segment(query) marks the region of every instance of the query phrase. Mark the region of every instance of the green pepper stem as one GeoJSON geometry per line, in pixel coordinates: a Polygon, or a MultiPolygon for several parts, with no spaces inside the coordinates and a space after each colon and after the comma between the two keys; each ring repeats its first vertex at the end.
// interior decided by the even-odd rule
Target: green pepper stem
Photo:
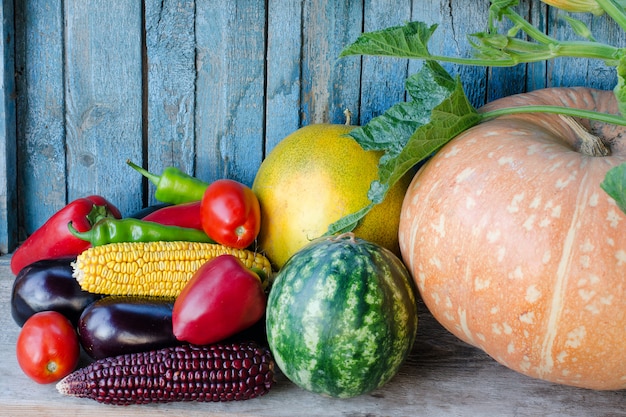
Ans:
{"type": "Polygon", "coordinates": [[[84,232],[79,232],[73,225],[71,221],[68,224],[68,228],[71,234],[76,237],[80,239],[91,243],[91,242],[93,235],[93,228],[88,231],[84,232]]]}
{"type": "Polygon", "coordinates": [[[128,159],[126,162],[127,164],[140,173],[156,186],[158,186],[161,177],[155,174],[151,173],[145,169],[135,164],[131,161],[128,159]]]}
{"type": "Polygon", "coordinates": [[[92,226],[102,219],[110,217],[115,217],[110,211],[107,206],[94,204],[91,209],[87,216],[87,219],[90,225],[92,226]]]}

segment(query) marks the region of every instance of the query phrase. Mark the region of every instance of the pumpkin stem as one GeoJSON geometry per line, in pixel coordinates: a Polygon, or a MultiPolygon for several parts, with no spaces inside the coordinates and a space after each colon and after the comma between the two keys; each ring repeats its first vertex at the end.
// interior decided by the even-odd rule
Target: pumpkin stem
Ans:
{"type": "Polygon", "coordinates": [[[590,132],[576,120],[570,116],[560,114],[561,119],[577,134],[581,141],[578,151],[583,154],[590,156],[597,157],[607,156],[611,153],[610,149],[606,146],[600,138],[590,132]]]}

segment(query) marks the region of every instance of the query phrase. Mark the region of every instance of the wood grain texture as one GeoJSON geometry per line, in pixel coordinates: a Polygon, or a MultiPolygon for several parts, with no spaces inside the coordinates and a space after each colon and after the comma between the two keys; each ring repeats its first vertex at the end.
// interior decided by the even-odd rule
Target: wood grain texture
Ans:
{"type": "MultiPolygon", "coordinates": [[[[512,67],[496,68],[489,68],[487,71],[487,89],[485,99],[485,103],[506,96],[526,91],[526,75],[528,68],[528,64],[520,64],[512,67]]],[[[532,6],[537,7],[540,3],[536,1],[525,1],[520,3],[517,12],[528,20],[532,18],[532,6]]],[[[511,22],[507,20],[503,20],[500,24],[500,33],[505,33],[513,26],[511,22]]],[[[543,22],[535,22],[540,28],[543,22]]]]}
{"type": "Polygon", "coordinates": [[[361,82],[360,57],[355,56],[339,59],[338,57],[342,49],[356,39],[361,32],[363,11],[363,3],[356,1],[337,2],[330,0],[304,1],[303,20],[302,82],[302,100],[301,104],[302,118],[302,126],[314,123],[344,123],[344,110],[349,108],[356,120],[360,120],[359,95],[359,87],[361,82]]]}
{"type": "Polygon", "coordinates": [[[16,2],[16,63],[18,70],[17,85],[18,91],[17,102],[19,113],[17,129],[18,133],[18,169],[17,184],[20,190],[29,190],[19,195],[19,212],[22,223],[20,238],[24,238],[43,224],[43,222],[66,203],[66,163],[64,107],[63,18],[62,2],[58,0],[32,1],[16,2]]]}
{"type": "MultiPolygon", "coordinates": [[[[571,86],[585,86],[603,89],[612,89],[617,82],[617,76],[614,68],[607,67],[601,60],[584,60],[573,58],[563,58],[549,61],[547,67],[547,85],[552,86],[566,85],[571,86]]],[[[590,14],[576,14],[576,18],[585,23],[598,41],[618,46],[624,46],[624,34],[617,24],[606,16],[594,16],[590,14]]],[[[561,40],[583,40],[575,34],[562,18],[564,12],[557,9],[551,8],[548,15],[548,34],[561,40]]]]}
{"type": "Polygon", "coordinates": [[[3,64],[0,68],[0,130],[0,179],[0,254],[6,253],[18,243],[16,212],[17,208],[16,159],[16,117],[14,67],[15,63],[14,48],[15,31],[12,18],[13,14],[13,1],[2,1],[0,13],[1,34],[3,40],[0,44],[0,55],[3,60],[3,64]]]}
{"type": "MultiPolygon", "coordinates": [[[[524,91],[531,91],[547,87],[547,79],[546,75],[547,71],[547,62],[538,62],[525,65],[526,71],[524,75],[525,85],[524,91]]],[[[549,7],[542,3],[531,0],[523,0],[524,9],[526,12],[525,17],[542,32],[547,33],[547,28],[548,24],[547,19],[549,7]]]]}
{"type": "MultiPolygon", "coordinates": [[[[429,25],[436,24],[437,28],[429,43],[429,51],[434,55],[471,57],[471,46],[467,39],[467,35],[473,33],[485,30],[490,2],[436,1],[429,2],[423,1],[418,1],[413,4],[412,21],[421,21],[429,25]]],[[[487,87],[487,69],[482,67],[464,66],[445,63],[441,65],[453,76],[459,76],[472,105],[479,107],[485,103],[487,87]]],[[[415,73],[422,64],[418,61],[412,61],[410,65],[410,73],[415,73]]]]}
{"type": "Polygon", "coordinates": [[[102,405],[91,400],[63,397],[56,392],[54,384],[38,385],[22,374],[14,355],[15,343],[19,330],[10,315],[10,290],[13,279],[9,266],[10,257],[0,257],[0,326],[3,330],[0,335],[0,414],[9,416],[48,417],[82,416],[87,417],[179,416],[192,417],[222,416],[313,417],[391,417],[424,416],[434,417],[463,416],[534,417],[538,416],[555,417],[626,416],[623,406],[626,400],[626,391],[593,391],[552,384],[526,377],[501,366],[482,352],[460,341],[445,330],[432,318],[421,301],[418,306],[419,318],[417,338],[413,350],[394,378],[381,388],[365,395],[349,399],[332,399],[308,392],[297,387],[278,372],[276,384],[266,396],[246,401],[227,403],[179,403],[122,407],[102,405]]]}
{"type": "MultiPolygon", "coordinates": [[[[145,4],[145,25],[147,68],[147,93],[144,98],[147,102],[147,135],[144,143],[145,165],[152,172],[159,173],[169,166],[174,166],[191,175],[194,175],[196,150],[194,138],[195,120],[195,34],[194,26],[195,10],[193,2],[147,0],[145,4]]],[[[155,204],[154,192],[155,188],[150,182],[147,195],[148,204],[155,204]]]]}
{"type": "Polygon", "coordinates": [[[140,160],[142,149],[142,63],[141,55],[142,15],[141,2],[112,2],[100,0],[84,1],[64,1],[65,31],[65,91],[68,200],[96,193],[106,195],[112,203],[120,206],[125,213],[141,208],[141,181],[126,164],[127,159],[140,160]]]}
{"type": "MultiPolygon", "coordinates": [[[[373,118],[383,113],[394,104],[405,100],[405,81],[407,77],[409,64],[407,60],[365,56],[362,61],[359,119],[356,119],[354,124],[364,125],[373,118]]],[[[411,2],[404,0],[386,0],[384,1],[366,1],[364,9],[364,31],[368,32],[383,29],[387,27],[404,24],[407,19],[406,17],[411,15],[411,2]]]]}
{"type": "Polygon", "coordinates": [[[250,0],[234,2],[196,2],[196,46],[197,50],[196,107],[195,137],[197,149],[196,175],[207,182],[222,178],[230,178],[251,185],[263,155],[265,62],[265,3],[250,0]]]}
{"type": "Polygon", "coordinates": [[[268,0],[267,46],[267,82],[265,104],[266,108],[265,121],[265,156],[280,140],[301,127],[301,87],[302,83],[301,70],[303,7],[301,0],[268,0]]]}

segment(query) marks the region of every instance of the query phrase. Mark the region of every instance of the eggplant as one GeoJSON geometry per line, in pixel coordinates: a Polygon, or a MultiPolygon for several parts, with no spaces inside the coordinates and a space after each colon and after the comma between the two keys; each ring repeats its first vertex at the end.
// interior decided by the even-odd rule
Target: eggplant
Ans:
{"type": "Polygon", "coordinates": [[[84,310],[79,320],[77,330],[80,342],[85,352],[94,359],[98,359],[130,353],[134,353],[162,348],[181,344],[173,334],[172,319],[172,313],[174,302],[174,298],[131,296],[108,296],[94,302],[84,310]]]}
{"type": "Polygon", "coordinates": [[[11,313],[15,322],[21,327],[29,317],[38,312],[53,310],[65,315],[75,326],[84,308],[103,296],[84,291],[72,275],[73,271],[71,264],[76,258],[58,258],[37,261],[21,269],[14,280],[11,297],[11,313]]]}

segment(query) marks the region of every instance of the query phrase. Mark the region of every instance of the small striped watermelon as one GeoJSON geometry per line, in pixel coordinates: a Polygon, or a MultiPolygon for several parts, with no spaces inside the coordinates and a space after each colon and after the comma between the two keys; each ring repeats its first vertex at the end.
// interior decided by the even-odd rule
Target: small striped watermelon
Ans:
{"type": "Polygon", "coordinates": [[[340,236],[321,238],[313,241],[293,255],[277,274],[268,299],[266,323],[268,342],[277,364],[286,377],[302,388],[319,394],[340,398],[354,397],[374,390],[389,381],[396,373],[411,349],[416,335],[417,323],[416,289],[404,264],[390,251],[376,244],[357,238],[351,232],[340,236]]]}

